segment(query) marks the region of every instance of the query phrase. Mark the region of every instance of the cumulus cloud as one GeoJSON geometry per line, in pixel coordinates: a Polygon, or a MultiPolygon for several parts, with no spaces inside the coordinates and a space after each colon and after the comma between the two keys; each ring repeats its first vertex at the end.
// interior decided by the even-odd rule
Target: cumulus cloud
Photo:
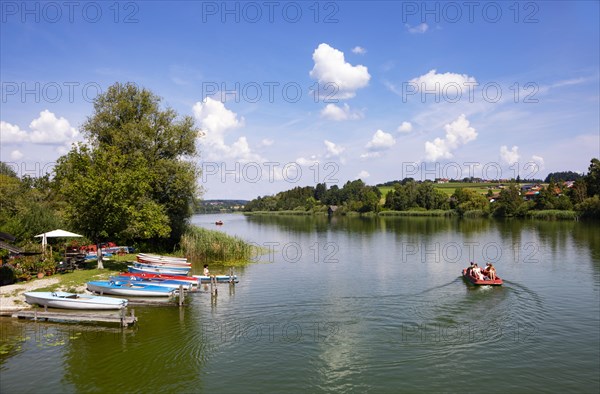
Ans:
{"type": "Polygon", "coordinates": [[[409,33],[414,34],[422,34],[426,32],[429,28],[428,24],[426,23],[421,23],[421,24],[414,26],[412,26],[408,24],[405,25],[409,33]]]}
{"type": "Polygon", "coordinates": [[[13,150],[10,154],[10,155],[11,160],[19,160],[24,157],[23,153],[18,150],[13,150]]]}
{"type": "Polygon", "coordinates": [[[266,138],[261,141],[261,146],[270,146],[274,144],[274,140],[267,138],[266,138]]]}
{"type": "Polygon", "coordinates": [[[371,140],[366,144],[366,148],[371,152],[380,152],[388,149],[395,145],[396,141],[391,134],[385,132],[381,130],[377,130],[374,134],[371,140]]]}
{"type": "Polygon", "coordinates": [[[355,110],[351,110],[348,104],[345,104],[341,107],[331,103],[326,105],[321,112],[321,117],[335,121],[354,120],[363,118],[363,113],[355,110]]]}
{"type": "Polygon", "coordinates": [[[517,162],[518,162],[520,155],[519,157],[518,150],[518,146],[513,146],[511,150],[508,149],[506,145],[504,145],[500,147],[500,156],[503,161],[507,164],[511,165],[517,162]]]}
{"type": "Polygon", "coordinates": [[[318,163],[320,162],[319,158],[315,155],[311,155],[309,158],[299,157],[295,162],[301,166],[310,166],[316,163],[318,163]]]}
{"type": "Polygon", "coordinates": [[[33,120],[29,126],[29,131],[22,130],[17,126],[4,121],[0,121],[0,137],[3,143],[31,142],[37,144],[47,144],[58,145],[73,141],[79,136],[79,132],[75,128],[71,126],[68,120],[63,117],[58,117],[53,113],[47,110],[40,112],[39,117],[33,120]]]}
{"type": "Polygon", "coordinates": [[[369,172],[365,171],[366,170],[362,170],[357,174],[356,179],[365,179],[369,177],[370,176],[369,172]]]}
{"type": "Polygon", "coordinates": [[[365,48],[359,46],[355,46],[352,50],[353,53],[363,55],[361,54],[365,54],[367,52],[365,48]]]}
{"type": "Polygon", "coordinates": [[[532,155],[531,160],[533,162],[538,166],[537,170],[540,170],[544,168],[544,161],[543,157],[535,155],[532,155]]]}
{"type": "Polygon", "coordinates": [[[367,86],[371,77],[366,66],[360,65],[353,66],[345,61],[344,53],[332,47],[325,43],[321,43],[315,50],[313,54],[314,68],[309,72],[310,77],[318,81],[320,89],[319,94],[330,99],[347,99],[356,96],[356,90],[367,86]],[[329,84],[333,84],[333,88],[329,84]]]}
{"type": "Polygon", "coordinates": [[[380,152],[367,152],[360,155],[361,160],[362,159],[365,159],[376,158],[381,156],[380,152]]]}
{"type": "Polygon", "coordinates": [[[453,122],[444,126],[446,133],[445,138],[435,138],[433,142],[426,141],[425,146],[426,159],[429,161],[435,161],[441,158],[446,159],[453,157],[452,151],[460,146],[476,139],[478,134],[474,128],[470,127],[470,123],[463,113],[453,122]]]}
{"type": "Polygon", "coordinates": [[[397,131],[403,133],[408,133],[412,131],[412,124],[409,122],[403,121],[401,125],[398,127],[397,131]]]}
{"type": "Polygon", "coordinates": [[[209,159],[228,158],[247,162],[261,160],[260,155],[253,153],[245,136],[239,137],[237,141],[230,145],[226,145],[225,138],[227,132],[244,126],[246,120],[242,117],[238,117],[236,113],[226,108],[222,102],[207,97],[202,101],[196,103],[193,107],[193,112],[196,119],[197,119],[204,134],[201,140],[202,143],[210,147],[209,154],[209,159]]]}
{"type": "Polygon", "coordinates": [[[324,141],[327,151],[327,158],[334,157],[342,155],[340,154],[346,149],[330,141],[326,140],[324,141]]]}
{"type": "Polygon", "coordinates": [[[421,92],[434,93],[438,95],[446,94],[453,97],[453,98],[459,94],[469,94],[469,91],[475,87],[477,82],[475,78],[467,75],[447,72],[445,73],[437,73],[436,69],[432,69],[427,73],[409,81],[412,87],[421,92]]]}

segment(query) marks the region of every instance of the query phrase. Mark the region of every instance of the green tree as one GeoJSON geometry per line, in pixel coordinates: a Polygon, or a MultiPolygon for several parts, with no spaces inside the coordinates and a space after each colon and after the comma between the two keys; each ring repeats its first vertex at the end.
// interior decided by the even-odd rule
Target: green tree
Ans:
{"type": "Polygon", "coordinates": [[[178,242],[192,213],[193,206],[199,191],[196,182],[198,171],[191,160],[184,160],[196,156],[195,139],[198,134],[192,118],[188,116],[178,120],[175,110],[160,108],[161,99],[145,89],[141,89],[132,84],[117,84],[108,88],[107,92],[97,97],[94,103],[94,114],[82,125],[82,131],[87,140],[85,144],[74,146],[68,154],[60,158],[55,169],[55,181],[57,188],[67,203],[67,216],[74,227],[96,242],[111,239],[119,241],[145,240],[170,249],[178,242]]]}
{"type": "Polygon", "coordinates": [[[588,196],[592,197],[596,195],[600,195],[600,162],[597,158],[593,158],[588,169],[588,173],[585,177],[587,188],[588,196]]]}
{"type": "Polygon", "coordinates": [[[519,213],[524,213],[519,211],[519,207],[524,203],[523,198],[521,197],[519,189],[516,183],[510,183],[508,187],[501,190],[500,192],[498,201],[495,203],[495,207],[494,214],[497,216],[513,216],[519,213]]]}

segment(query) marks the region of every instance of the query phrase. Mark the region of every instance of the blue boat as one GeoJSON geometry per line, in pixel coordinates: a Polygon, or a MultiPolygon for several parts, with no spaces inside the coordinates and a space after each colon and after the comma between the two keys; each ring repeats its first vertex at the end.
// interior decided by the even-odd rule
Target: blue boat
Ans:
{"type": "Polygon", "coordinates": [[[191,290],[192,284],[188,282],[168,279],[150,279],[142,278],[134,276],[128,276],[122,275],[120,276],[111,276],[110,280],[117,282],[125,282],[129,281],[133,283],[140,284],[146,284],[170,288],[177,289],[181,286],[186,290],[191,290]]]}
{"type": "Polygon", "coordinates": [[[110,294],[124,296],[160,296],[167,297],[172,295],[175,289],[173,288],[157,286],[138,282],[133,283],[130,281],[92,281],[87,283],[87,289],[92,292],[104,294],[110,294]]]}

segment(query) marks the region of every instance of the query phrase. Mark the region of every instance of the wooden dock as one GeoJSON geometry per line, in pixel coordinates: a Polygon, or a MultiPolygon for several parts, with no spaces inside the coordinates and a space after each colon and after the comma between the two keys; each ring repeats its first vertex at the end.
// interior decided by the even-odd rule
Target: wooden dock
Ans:
{"type": "Polygon", "coordinates": [[[124,308],[120,314],[81,313],[52,312],[32,310],[25,310],[12,313],[13,318],[51,321],[85,322],[90,323],[119,323],[123,328],[137,323],[137,318],[132,310],[130,315],[126,315],[124,308]]]}

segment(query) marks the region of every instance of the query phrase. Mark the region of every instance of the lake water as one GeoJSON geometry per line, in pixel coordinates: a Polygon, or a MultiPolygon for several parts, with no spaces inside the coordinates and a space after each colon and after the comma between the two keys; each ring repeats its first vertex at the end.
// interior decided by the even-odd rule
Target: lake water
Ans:
{"type": "MultiPolygon", "coordinates": [[[[192,218],[194,223],[214,230],[216,219],[226,223],[218,229],[261,245],[268,252],[253,259],[258,262],[236,271],[241,281],[236,286],[220,285],[216,299],[206,290],[190,295],[184,307],[135,307],[140,324],[131,329],[50,323],[36,323],[0,318],[2,350],[0,357],[0,389],[1,393],[138,392],[144,393],[239,392],[453,392],[476,391],[501,392],[600,392],[600,227],[599,223],[509,220],[426,218],[388,218],[203,215],[192,218]],[[459,275],[469,261],[493,262],[504,281],[503,287],[470,287],[459,275]]],[[[201,272],[201,262],[193,270],[201,272]]]]}

